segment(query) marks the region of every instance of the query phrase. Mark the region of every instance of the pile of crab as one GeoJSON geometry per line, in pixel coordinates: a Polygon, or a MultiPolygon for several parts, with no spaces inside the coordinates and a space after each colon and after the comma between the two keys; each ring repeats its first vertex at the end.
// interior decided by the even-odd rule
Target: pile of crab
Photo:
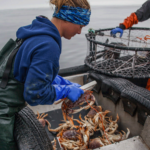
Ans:
{"type": "MultiPolygon", "coordinates": [[[[59,142],[64,149],[65,150],[72,150],[70,149],[78,150],[82,150],[93,149],[101,147],[121,141],[127,139],[130,133],[130,131],[127,127],[127,134],[123,131],[120,132],[116,129],[118,129],[118,125],[117,123],[119,119],[119,117],[117,114],[116,120],[112,121],[112,117],[108,117],[107,115],[110,111],[107,110],[103,111],[101,106],[95,106],[95,98],[91,91],[85,91],[85,93],[74,103],[73,104],[70,100],[66,99],[61,100],[62,104],[62,111],[64,119],[64,123],[60,124],[58,128],[54,129],[51,129],[51,124],[46,120],[47,125],[48,123],[48,130],[51,132],[57,132],[57,136],[59,140],[59,142]],[[79,115],[79,119],[74,119],[72,115],[71,117],[68,115],[73,114],[79,112],[84,109],[89,109],[90,107],[91,109],[85,117],[84,115],[84,120],[81,116],[81,114],[79,115]],[[101,136],[92,139],[89,138],[94,135],[95,131],[96,132],[99,131],[101,136]],[[77,106],[81,106],[83,103],[87,103],[87,105],[78,109],[71,109],[77,106]]],[[[42,117],[40,121],[42,122],[42,117]]],[[[56,139],[55,141],[55,146],[56,144],[56,139]]],[[[39,116],[38,119],[40,119],[39,116]]],[[[56,149],[56,147],[53,148],[56,149]]]]}

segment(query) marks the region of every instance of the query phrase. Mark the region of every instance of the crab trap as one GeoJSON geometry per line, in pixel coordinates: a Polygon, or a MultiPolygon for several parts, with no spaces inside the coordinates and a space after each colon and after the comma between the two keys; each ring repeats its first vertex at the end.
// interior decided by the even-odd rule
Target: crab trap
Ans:
{"type": "Polygon", "coordinates": [[[88,43],[88,50],[87,55],[85,59],[85,64],[96,71],[105,74],[119,77],[132,78],[149,78],[150,76],[150,28],[132,28],[125,30],[123,35],[120,39],[120,35],[118,32],[115,38],[111,36],[110,35],[110,31],[114,28],[108,28],[110,29],[106,29],[94,30],[90,29],[88,34],[86,34],[86,36],[88,43]]]}

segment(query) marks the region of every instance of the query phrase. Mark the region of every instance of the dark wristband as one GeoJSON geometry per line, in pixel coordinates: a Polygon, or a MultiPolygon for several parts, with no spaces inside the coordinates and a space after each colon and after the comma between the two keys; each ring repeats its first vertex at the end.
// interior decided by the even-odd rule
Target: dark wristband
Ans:
{"type": "Polygon", "coordinates": [[[124,30],[125,28],[126,27],[122,24],[120,24],[119,27],[120,28],[124,30]]]}

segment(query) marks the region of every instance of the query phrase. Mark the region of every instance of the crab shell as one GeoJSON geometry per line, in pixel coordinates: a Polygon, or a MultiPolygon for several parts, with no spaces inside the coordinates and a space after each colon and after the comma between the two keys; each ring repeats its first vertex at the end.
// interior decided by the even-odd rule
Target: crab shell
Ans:
{"type": "Polygon", "coordinates": [[[78,140],[79,135],[82,139],[82,134],[76,130],[74,129],[73,129],[71,130],[64,131],[62,137],[66,139],[72,140],[76,140],[74,141],[78,140]]]}
{"type": "Polygon", "coordinates": [[[87,117],[89,118],[93,118],[96,114],[97,112],[94,110],[95,109],[98,111],[98,112],[102,111],[101,107],[99,106],[93,106],[93,108],[94,108],[93,110],[91,107],[91,110],[88,112],[87,117]]]}
{"type": "Polygon", "coordinates": [[[87,102],[86,100],[95,102],[95,98],[93,94],[92,95],[91,91],[85,91],[85,92],[77,101],[73,103],[72,101],[68,99],[62,103],[65,105],[66,109],[66,113],[68,114],[72,114],[74,111],[74,110],[70,108],[73,108],[79,106],[87,102]]]}
{"type": "Polygon", "coordinates": [[[44,128],[46,124],[46,120],[44,119],[39,119],[39,121],[42,125],[44,128]]]}
{"type": "Polygon", "coordinates": [[[103,146],[104,145],[100,139],[101,138],[94,138],[96,139],[92,139],[89,143],[89,148],[92,149],[98,148],[103,146]]]}
{"type": "Polygon", "coordinates": [[[94,99],[92,95],[92,92],[90,91],[85,91],[84,94],[82,94],[80,98],[76,101],[74,103],[70,100],[65,104],[70,108],[72,108],[80,105],[84,102],[86,102],[85,99],[88,99],[86,100],[90,99],[93,100],[91,99],[95,100],[94,99]]]}

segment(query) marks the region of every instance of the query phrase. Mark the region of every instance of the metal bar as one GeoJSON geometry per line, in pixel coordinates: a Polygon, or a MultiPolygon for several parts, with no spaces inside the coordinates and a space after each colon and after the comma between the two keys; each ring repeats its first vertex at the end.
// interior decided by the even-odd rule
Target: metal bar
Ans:
{"type": "Polygon", "coordinates": [[[101,62],[101,61],[96,62],[96,65],[98,65],[104,62],[106,62],[111,59],[108,59],[101,62]]]}
{"type": "Polygon", "coordinates": [[[128,47],[130,43],[130,38],[131,28],[129,30],[128,43],[128,47]]]}
{"type": "Polygon", "coordinates": [[[96,81],[92,81],[92,82],[86,84],[81,87],[80,88],[84,90],[89,90],[93,89],[93,87],[98,83],[96,81]]]}
{"type": "MultiPolygon", "coordinates": [[[[96,57],[96,59],[98,59],[102,57],[104,55],[102,54],[97,54],[96,57]]],[[[88,57],[88,59],[92,59],[92,57],[88,57]]],[[[94,61],[90,62],[93,63],[93,62],[94,61]]]]}
{"type": "Polygon", "coordinates": [[[96,56],[97,48],[97,44],[93,44],[95,45],[95,65],[96,63],[96,56]]]}
{"type": "MultiPolygon", "coordinates": [[[[131,30],[149,30],[150,32],[150,28],[137,27],[131,27],[131,30]]],[[[106,31],[114,29],[115,28],[107,28],[103,29],[95,30],[95,33],[103,31],[106,31]]]]}
{"type": "MultiPolygon", "coordinates": [[[[115,71],[116,72],[118,72],[124,70],[133,68],[134,67],[129,67],[127,68],[122,69],[115,71]]],[[[136,65],[135,67],[141,67],[148,64],[149,63],[144,63],[146,64],[136,65]]],[[[114,71],[112,72],[113,73],[114,73],[114,71]]]]}
{"type": "MultiPolygon", "coordinates": [[[[135,40],[130,40],[130,41],[143,44],[148,44],[149,46],[150,43],[145,41],[146,40],[142,40],[143,42],[135,40]]],[[[128,39],[124,38],[122,38],[120,39],[126,40],[129,40],[129,37],[128,39]]],[[[113,36],[108,35],[104,35],[104,36],[111,37],[113,36]]],[[[120,37],[116,37],[114,38],[119,39],[121,38],[120,37]]],[[[129,42],[128,45],[129,47],[129,42]]],[[[99,36],[100,36],[100,35],[99,34],[99,36]]]]}
{"type": "Polygon", "coordinates": [[[150,48],[146,48],[132,47],[127,47],[123,46],[125,47],[120,46],[116,46],[111,44],[108,44],[96,41],[92,40],[88,38],[86,39],[88,40],[96,44],[97,44],[109,47],[123,50],[137,51],[150,51],[150,48]]]}
{"type": "Polygon", "coordinates": [[[137,53],[136,51],[134,57],[133,55],[132,67],[133,72],[133,76],[134,78],[134,73],[135,65],[135,61],[137,53]]]}
{"type": "Polygon", "coordinates": [[[111,73],[114,73],[115,72],[127,63],[134,58],[132,56],[128,61],[123,64],[114,71],[111,73]]]}

